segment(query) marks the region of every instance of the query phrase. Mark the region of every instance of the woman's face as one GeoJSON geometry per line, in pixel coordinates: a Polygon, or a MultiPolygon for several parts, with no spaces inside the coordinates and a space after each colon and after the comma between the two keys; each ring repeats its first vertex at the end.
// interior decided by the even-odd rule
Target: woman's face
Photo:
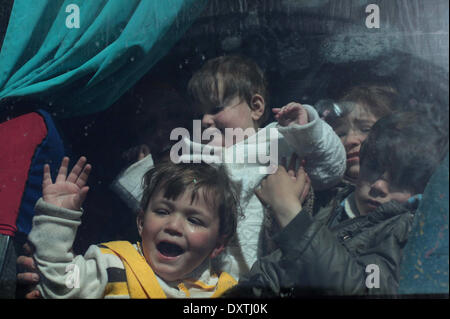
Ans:
{"type": "Polygon", "coordinates": [[[347,156],[346,166],[347,166],[344,178],[349,181],[355,183],[358,177],[360,168],[359,161],[359,154],[362,142],[366,139],[372,126],[373,126],[378,119],[368,108],[363,106],[360,104],[355,104],[354,109],[345,117],[339,120],[334,127],[335,132],[340,138],[345,148],[347,156]]]}

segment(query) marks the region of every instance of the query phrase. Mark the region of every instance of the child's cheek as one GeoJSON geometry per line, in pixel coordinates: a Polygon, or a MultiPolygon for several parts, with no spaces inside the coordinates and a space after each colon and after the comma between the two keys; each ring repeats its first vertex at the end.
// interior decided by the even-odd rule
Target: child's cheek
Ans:
{"type": "Polygon", "coordinates": [[[190,247],[195,249],[198,250],[203,250],[207,251],[213,248],[215,244],[216,240],[211,231],[205,230],[201,230],[193,229],[191,228],[188,232],[188,238],[190,247]]]}
{"type": "Polygon", "coordinates": [[[141,237],[143,241],[148,241],[153,240],[157,233],[157,232],[161,230],[161,226],[156,222],[153,219],[151,223],[150,220],[150,218],[147,218],[144,223],[142,232],[141,237]]]}
{"type": "Polygon", "coordinates": [[[391,194],[391,199],[400,203],[406,203],[411,196],[412,198],[412,193],[408,192],[395,192],[391,194]]]}
{"type": "Polygon", "coordinates": [[[370,187],[365,183],[360,181],[358,184],[354,194],[355,194],[355,200],[358,210],[361,212],[365,211],[366,209],[364,202],[366,200],[369,198],[369,193],[370,187]]]}
{"type": "Polygon", "coordinates": [[[226,129],[224,128],[228,127],[227,115],[222,112],[216,115],[216,124],[219,129],[226,129]]]}
{"type": "Polygon", "coordinates": [[[216,120],[216,122],[219,128],[223,130],[226,128],[237,128],[241,127],[240,118],[241,117],[237,116],[228,110],[227,110],[217,115],[216,120]]]}

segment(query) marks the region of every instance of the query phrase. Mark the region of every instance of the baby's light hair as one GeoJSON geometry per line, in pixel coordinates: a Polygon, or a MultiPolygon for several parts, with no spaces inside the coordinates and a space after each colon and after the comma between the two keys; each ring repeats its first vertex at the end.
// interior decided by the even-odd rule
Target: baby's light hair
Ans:
{"type": "Polygon", "coordinates": [[[194,106],[199,112],[204,113],[225,105],[233,98],[238,97],[245,101],[251,107],[251,100],[254,95],[258,94],[262,96],[266,105],[263,116],[258,121],[258,125],[262,126],[267,121],[269,114],[268,108],[269,100],[266,77],[258,65],[250,59],[242,56],[234,55],[222,56],[207,61],[202,68],[195,73],[188,84],[188,92],[194,106]],[[222,91],[218,86],[222,84],[222,91]]]}

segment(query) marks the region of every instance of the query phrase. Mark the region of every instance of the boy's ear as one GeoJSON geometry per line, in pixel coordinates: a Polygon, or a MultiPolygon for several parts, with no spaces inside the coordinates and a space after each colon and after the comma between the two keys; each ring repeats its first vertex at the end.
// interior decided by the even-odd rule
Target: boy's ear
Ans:
{"type": "Polygon", "coordinates": [[[252,97],[250,107],[252,111],[251,112],[252,119],[256,122],[257,122],[261,119],[264,114],[265,108],[265,102],[264,98],[260,95],[255,93],[252,97]]]}
{"type": "Polygon", "coordinates": [[[210,258],[214,258],[216,257],[225,249],[226,245],[226,241],[225,236],[221,236],[223,237],[219,238],[216,246],[213,250],[210,255],[210,258]]]}
{"type": "Polygon", "coordinates": [[[137,215],[136,219],[139,236],[142,236],[143,227],[144,223],[144,218],[145,214],[143,210],[141,209],[140,209],[137,215]]]}

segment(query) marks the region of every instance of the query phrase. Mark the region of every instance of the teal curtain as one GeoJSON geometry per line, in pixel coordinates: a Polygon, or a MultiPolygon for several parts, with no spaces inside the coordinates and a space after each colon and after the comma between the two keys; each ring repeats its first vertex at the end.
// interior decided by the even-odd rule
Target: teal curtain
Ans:
{"type": "Polygon", "coordinates": [[[0,54],[0,100],[17,97],[36,99],[45,104],[46,108],[58,117],[70,117],[89,114],[106,109],[143,76],[160,58],[164,56],[187,29],[199,14],[208,0],[20,0],[15,0],[12,10],[8,27],[0,54]],[[72,4],[77,5],[80,13],[79,28],[67,28],[66,23],[67,17],[75,12],[66,12],[66,7],[72,4]]]}

